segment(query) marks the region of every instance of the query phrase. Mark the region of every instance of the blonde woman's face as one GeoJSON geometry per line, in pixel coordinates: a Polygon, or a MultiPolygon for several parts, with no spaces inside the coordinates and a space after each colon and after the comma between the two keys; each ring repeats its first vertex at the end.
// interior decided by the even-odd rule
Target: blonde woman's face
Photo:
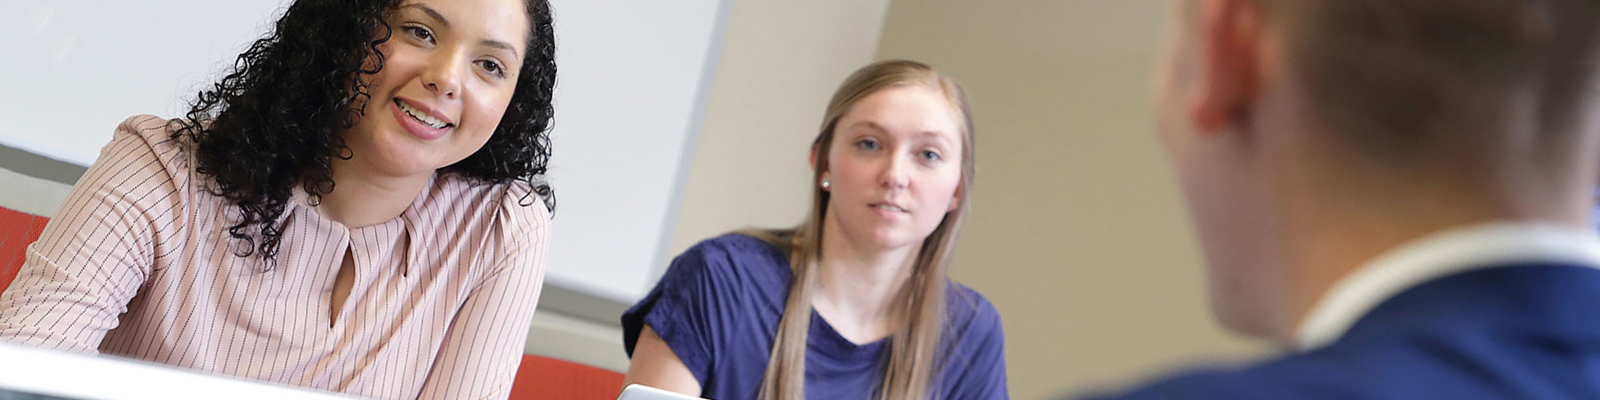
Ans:
{"type": "Polygon", "coordinates": [[[903,85],[879,91],[862,99],[841,117],[837,125],[823,178],[829,181],[831,194],[825,223],[836,225],[850,243],[857,248],[893,249],[920,244],[958,204],[962,169],[962,118],[940,91],[921,85],[903,85]]]}

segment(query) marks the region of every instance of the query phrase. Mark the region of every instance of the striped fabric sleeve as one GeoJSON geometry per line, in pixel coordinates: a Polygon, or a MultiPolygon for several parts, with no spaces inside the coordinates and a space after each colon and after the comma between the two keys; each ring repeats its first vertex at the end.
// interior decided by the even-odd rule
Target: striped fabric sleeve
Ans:
{"type": "Polygon", "coordinates": [[[420,394],[420,399],[504,399],[508,397],[523,352],[544,277],[546,256],[549,239],[550,215],[540,200],[528,205],[519,205],[519,192],[527,191],[526,187],[514,184],[501,203],[500,227],[503,238],[498,252],[504,256],[483,277],[477,287],[471,292],[453,320],[420,394]]]}
{"type": "Polygon", "coordinates": [[[73,188],[54,219],[49,222],[38,241],[28,247],[26,259],[14,282],[0,298],[0,340],[42,347],[95,353],[106,333],[119,324],[118,319],[151,272],[158,249],[165,246],[174,235],[180,211],[181,194],[175,179],[163,162],[163,150],[169,157],[172,146],[164,137],[152,137],[166,121],[149,116],[132,118],[120,125],[111,142],[103,148],[99,158],[73,188]]]}

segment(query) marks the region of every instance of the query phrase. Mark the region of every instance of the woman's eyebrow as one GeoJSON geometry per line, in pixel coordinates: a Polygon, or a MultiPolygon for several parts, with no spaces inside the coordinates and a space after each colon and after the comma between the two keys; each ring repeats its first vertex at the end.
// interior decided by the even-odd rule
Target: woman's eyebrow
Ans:
{"type": "Polygon", "coordinates": [[[502,49],[509,52],[514,56],[520,56],[515,48],[510,44],[502,41],[491,39],[484,39],[480,41],[480,45],[491,48],[502,49]]]}
{"type": "Polygon", "coordinates": [[[419,9],[426,14],[437,21],[441,26],[446,28],[450,27],[450,22],[440,13],[425,4],[419,3],[412,3],[399,8],[415,8],[419,9]]]}
{"type": "MultiPolygon", "coordinates": [[[[442,28],[450,28],[450,21],[437,11],[425,4],[419,3],[412,3],[399,8],[415,8],[420,10],[439,23],[442,28]]],[[[491,48],[502,49],[508,51],[514,56],[520,56],[516,48],[507,42],[493,39],[485,39],[480,41],[480,45],[491,48]]]]}

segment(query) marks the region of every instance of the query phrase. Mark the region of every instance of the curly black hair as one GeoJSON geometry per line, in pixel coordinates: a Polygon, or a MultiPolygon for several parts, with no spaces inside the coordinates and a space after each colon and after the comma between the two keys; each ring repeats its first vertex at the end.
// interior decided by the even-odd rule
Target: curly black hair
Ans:
{"type": "MultiPolygon", "coordinates": [[[[350,158],[351,154],[338,133],[356,125],[370,96],[364,76],[377,73],[384,66],[384,56],[377,47],[391,38],[393,30],[386,21],[401,0],[298,0],[288,7],[271,32],[255,42],[237,58],[229,74],[209,88],[199,92],[172,137],[191,147],[195,171],[215,180],[209,191],[235,204],[242,217],[227,230],[231,237],[244,243],[235,253],[244,258],[257,252],[268,261],[274,259],[283,234],[277,223],[297,184],[316,202],[333,190],[332,157],[350,158]]],[[[544,206],[554,212],[554,193],[544,178],[551,150],[549,131],[553,114],[552,96],[556,75],[554,30],[548,0],[526,0],[530,26],[527,49],[514,94],[502,120],[486,144],[472,155],[440,170],[489,183],[526,182],[544,201],[544,206]]],[[[530,207],[534,201],[525,196],[521,205],[530,207]]]]}

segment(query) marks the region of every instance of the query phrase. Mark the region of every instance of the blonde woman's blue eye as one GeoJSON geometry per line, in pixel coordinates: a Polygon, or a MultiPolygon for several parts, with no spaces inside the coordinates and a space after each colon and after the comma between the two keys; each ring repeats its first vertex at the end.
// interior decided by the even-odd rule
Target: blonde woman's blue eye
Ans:
{"type": "Polygon", "coordinates": [[[943,157],[938,153],[933,151],[923,151],[920,156],[926,160],[933,161],[937,161],[943,157]]]}
{"type": "Polygon", "coordinates": [[[874,150],[878,148],[878,144],[876,141],[868,140],[864,140],[857,142],[857,146],[863,149],[870,150],[874,150]]]}

